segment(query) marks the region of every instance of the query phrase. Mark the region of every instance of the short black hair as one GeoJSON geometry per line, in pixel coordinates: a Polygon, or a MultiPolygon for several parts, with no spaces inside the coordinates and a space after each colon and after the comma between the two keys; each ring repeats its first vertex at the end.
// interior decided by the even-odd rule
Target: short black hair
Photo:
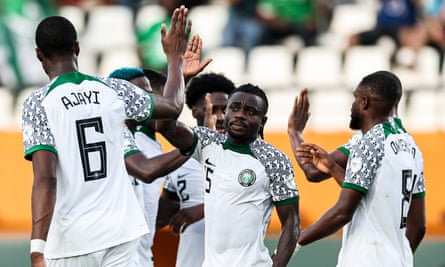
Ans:
{"type": "Polygon", "coordinates": [[[186,93],[186,104],[190,109],[195,106],[197,101],[207,93],[222,92],[230,95],[235,88],[234,83],[222,74],[212,73],[205,73],[194,77],[189,82],[187,86],[186,93]]]}
{"type": "Polygon", "coordinates": [[[37,27],[36,31],[35,40],[37,48],[41,50],[44,55],[49,58],[56,56],[66,55],[74,53],[76,42],[77,44],[77,33],[72,23],[67,19],[61,16],[52,16],[44,18],[37,27]]]}
{"type": "Polygon", "coordinates": [[[249,83],[241,85],[234,90],[229,96],[229,97],[235,93],[239,92],[243,92],[251,94],[258,96],[263,99],[265,111],[264,112],[264,116],[267,113],[269,104],[268,101],[267,97],[264,91],[265,90],[263,90],[257,86],[249,83]]]}
{"type": "Polygon", "coordinates": [[[146,68],[148,69],[143,69],[143,71],[145,75],[149,80],[152,87],[161,88],[164,86],[167,80],[167,76],[163,73],[160,72],[153,69],[150,69],[146,68]]]}
{"type": "Polygon", "coordinates": [[[402,87],[401,83],[399,79],[396,75],[391,72],[387,71],[377,71],[364,77],[359,84],[360,87],[366,87],[372,96],[378,97],[383,104],[384,108],[383,112],[389,112],[400,100],[402,93],[402,87]]]}

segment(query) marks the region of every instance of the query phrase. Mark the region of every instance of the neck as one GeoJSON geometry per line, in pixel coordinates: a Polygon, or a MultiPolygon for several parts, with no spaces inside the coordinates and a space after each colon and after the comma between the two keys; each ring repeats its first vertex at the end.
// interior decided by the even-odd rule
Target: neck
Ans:
{"type": "Polygon", "coordinates": [[[367,123],[361,127],[361,129],[362,133],[366,133],[368,131],[373,127],[378,124],[382,123],[386,121],[388,121],[388,116],[383,116],[385,117],[380,117],[368,120],[368,123],[367,123]]]}
{"type": "Polygon", "coordinates": [[[47,73],[50,79],[51,80],[56,77],[60,75],[78,70],[77,61],[74,59],[70,57],[71,58],[66,58],[60,59],[51,63],[47,73]]]}

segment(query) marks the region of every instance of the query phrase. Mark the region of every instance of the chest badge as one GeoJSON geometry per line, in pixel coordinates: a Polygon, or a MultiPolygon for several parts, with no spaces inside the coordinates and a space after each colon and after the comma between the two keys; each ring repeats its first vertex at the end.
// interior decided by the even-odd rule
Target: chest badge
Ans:
{"type": "Polygon", "coordinates": [[[250,186],[254,184],[256,180],[256,177],[255,172],[249,169],[243,169],[238,176],[238,181],[242,186],[246,187],[250,186]]]}

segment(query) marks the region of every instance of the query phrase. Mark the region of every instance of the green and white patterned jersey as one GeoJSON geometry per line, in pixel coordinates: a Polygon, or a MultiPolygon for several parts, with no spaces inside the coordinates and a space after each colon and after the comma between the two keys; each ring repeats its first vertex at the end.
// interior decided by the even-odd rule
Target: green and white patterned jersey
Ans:
{"type": "Polygon", "coordinates": [[[421,152],[411,136],[405,130],[398,119],[376,125],[360,138],[350,143],[350,148],[343,187],[359,191],[364,195],[356,210],[352,219],[344,228],[342,246],[339,256],[337,266],[413,266],[413,257],[410,246],[405,234],[407,217],[411,202],[413,198],[424,197],[425,189],[423,171],[423,158],[421,152]]]}
{"type": "Polygon", "coordinates": [[[246,145],[233,145],[227,141],[226,135],[215,132],[205,127],[195,127],[194,130],[197,141],[193,157],[204,165],[205,193],[204,203],[205,213],[205,257],[203,266],[272,266],[272,261],[268,250],[264,243],[265,234],[270,220],[273,204],[277,206],[297,202],[299,195],[294,179],[293,167],[288,157],[276,148],[260,139],[256,139],[253,143],[246,145]]]}
{"type": "Polygon", "coordinates": [[[77,72],[72,72],[57,77],[44,87],[31,94],[23,104],[22,124],[23,128],[23,140],[26,159],[31,160],[33,151],[47,150],[57,154],[57,199],[45,249],[45,257],[50,258],[57,258],[81,255],[111,247],[137,238],[146,233],[148,229],[134,193],[125,167],[123,155],[134,153],[134,146],[124,140],[126,129],[123,122],[127,118],[143,121],[150,118],[153,109],[151,96],[128,82],[116,79],[100,79],[77,72]]]}

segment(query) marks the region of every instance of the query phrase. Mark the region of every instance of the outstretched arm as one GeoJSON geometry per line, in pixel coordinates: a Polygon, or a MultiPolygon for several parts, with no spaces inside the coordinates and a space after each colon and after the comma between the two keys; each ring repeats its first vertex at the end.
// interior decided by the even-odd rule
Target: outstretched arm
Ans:
{"type": "MultiPolygon", "coordinates": [[[[304,164],[297,151],[305,141],[302,134],[310,115],[309,108],[308,92],[307,89],[303,89],[300,93],[300,95],[295,98],[294,105],[288,120],[288,133],[294,157],[301,169],[305,174],[308,181],[315,182],[321,182],[331,177],[330,175],[319,170],[311,161],[305,160],[304,164]]],[[[335,150],[329,154],[330,158],[334,160],[339,166],[346,167],[347,157],[344,153],[338,150],[335,150]]],[[[336,179],[338,184],[340,182],[336,179]]]]}
{"type": "MultiPolygon", "coordinates": [[[[344,179],[345,171],[344,167],[339,165],[330,154],[329,154],[322,148],[314,144],[302,143],[296,149],[295,154],[300,160],[302,166],[309,164],[315,166],[319,171],[332,177],[333,177],[340,186],[343,184],[344,179]]],[[[343,152],[338,151],[339,154],[343,152]]]]}
{"type": "Polygon", "coordinates": [[[152,95],[154,103],[154,107],[152,117],[154,119],[166,119],[177,118],[182,110],[184,102],[184,87],[185,87],[183,75],[183,58],[186,50],[188,37],[191,29],[191,22],[187,20],[188,9],[183,6],[174,10],[172,15],[170,28],[167,32],[167,28],[165,24],[162,25],[161,34],[161,38],[163,49],[168,61],[168,69],[167,78],[162,96],[152,95]]]}
{"type": "Polygon", "coordinates": [[[181,166],[189,157],[184,156],[176,149],[160,155],[151,158],[147,158],[142,152],[135,153],[125,158],[126,168],[129,174],[141,180],[146,183],[151,183],[157,178],[164,176],[181,166]]]}

